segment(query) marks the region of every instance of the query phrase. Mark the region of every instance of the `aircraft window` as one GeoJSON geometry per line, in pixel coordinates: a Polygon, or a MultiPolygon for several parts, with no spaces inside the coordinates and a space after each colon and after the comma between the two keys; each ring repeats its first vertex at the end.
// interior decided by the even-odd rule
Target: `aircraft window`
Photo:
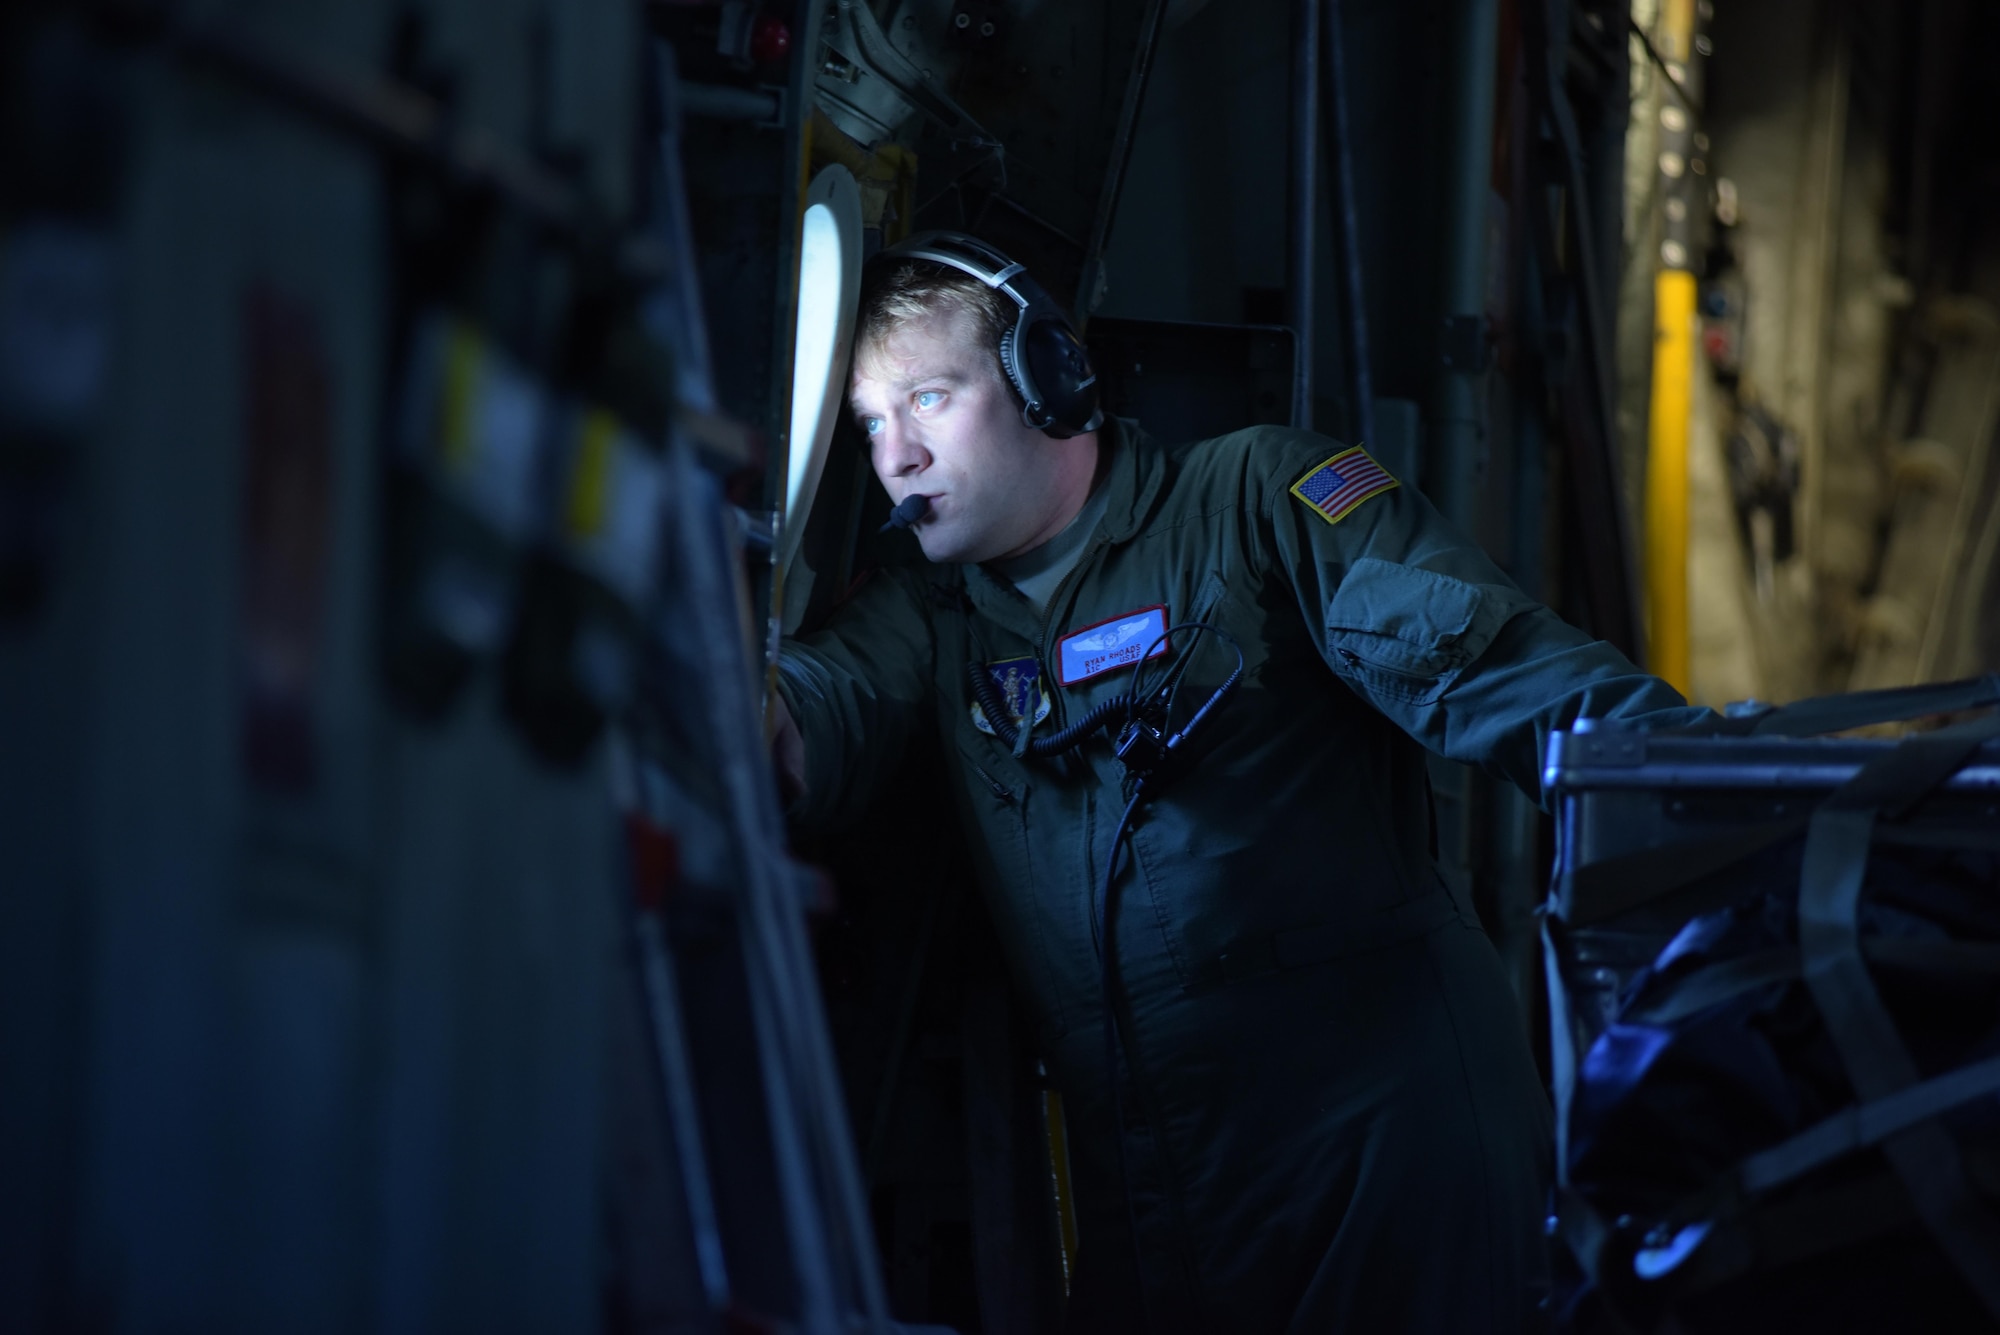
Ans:
{"type": "Polygon", "coordinates": [[[790,440],[784,523],[777,556],[781,569],[791,565],[820,479],[842,393],[858,291],[860,259],[859,194],[851,173],[832,165],[817,175],[809,188],[802,225],[790,440]]]}

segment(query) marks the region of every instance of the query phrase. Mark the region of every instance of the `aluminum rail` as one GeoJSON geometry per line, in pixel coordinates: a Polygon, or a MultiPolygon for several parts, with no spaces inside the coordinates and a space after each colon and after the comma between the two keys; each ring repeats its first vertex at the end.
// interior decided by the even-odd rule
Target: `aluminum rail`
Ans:
{"type": "Polygon", "coordinates": [[[1159,44],[1169,0],[1148,0],[1107,164],[1106,173],[1085,250],[1084,262],[1071,320],[1080,333],[1085,330],[1102,277],[1103,260],[1129,164],[1138,120],[1159,44]]]}
{"type": "Polygon", "coordinates": [[[891,1329],[865,1199],[804,930],[803,905],[785,855],[784,831],[767,765],[750,643],[736,611],[747,596],[722,556],[733,548],[719,485],[697,469],[687,443],[677,439],[673,448],[678,506],[673,527],[693,594],[694,624],[679,629],[697,639],[715,695],[710,737],[740,850],[743,883],[737,899],[760,1068],[765,1081],[784,1220],[802,1301],[801,1327],[813,1335],[845,1335],[848,1309],[843,1289],[852,1292],[872,1329],[891,1329]]]}
{"type": "Polygon", "coordinates": [[[1324,89],[1323,100],[1337,201],[1336,219],[1340,251],[1348,379],[1348,426],[1355,443],[1379,447],[1375,432],[1371,356],[1363,279],[1348,102],[1348,85],[1341,0],[1326,0],[1322,20],[1324,89]]]}
{"type": "Polygon", "coordinates": [[[1295,345],[1290,422],[1293,427],[1309,430],[1313,428],[1315,339],[1314,334],[1317,301],[1316,230],[1319,176],[1320,0],[1293,0],[1291,28],[1292,54],[1289,190],[1287,204],[1287,265],[1288,319],[1294,331],[1295,345]]]}

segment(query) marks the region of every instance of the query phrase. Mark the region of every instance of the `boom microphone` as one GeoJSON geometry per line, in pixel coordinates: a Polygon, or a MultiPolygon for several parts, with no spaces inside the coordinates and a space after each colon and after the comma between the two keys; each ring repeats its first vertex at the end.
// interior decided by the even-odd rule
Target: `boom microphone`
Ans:
{"type": "Polygon", "coordinates": [[[892,529],[907,529],[923,518],[928,512],[930,505],[928,498],[921,494],[912,494],[899,503],[892,511],[886,523],[877,532],[886,532],[892,529]]]}

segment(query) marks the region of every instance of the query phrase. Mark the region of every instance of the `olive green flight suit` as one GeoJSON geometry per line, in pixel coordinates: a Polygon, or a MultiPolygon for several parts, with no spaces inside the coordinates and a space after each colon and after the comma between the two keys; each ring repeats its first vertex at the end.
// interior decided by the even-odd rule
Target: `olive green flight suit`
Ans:
{"type": "MultiPolygon", "coordinates": [[[[1508,1332],[1534,1325],[1543,1276],[1549,1118],[1517,1006],[1475,916],[1445,891],[1435,870],[1424,749],[1483,767],[1539,797],[1543,739],[1579,716],[1633,718],[1664,728],[1700,719],[1672,689],[1534,603],[1408,486],[1373,495],[1334,522],[1289,490],[1343,448],[1320,435],[1268,426],[1166,450],[1123,422],[1107,426],[1109,504],[1094,539],[1039,618],[1011,585],[976,566],[892,572],[871,582],[818,633],[783,648],[780,687],[804,736],[808,787],[793,815],[808,825],[834,823],[867,801],[917,728],[935,722],[956,772],[956,796],[1010,966],[1071,1119],[1081,1223],[1072,1330],[1508,1332]],[[1041,736],[1132,686],[1128,669],[1061,686],[1059,641],[1076,631],[1160,604],[1172,622],[1209,621],[1235,638],[1246,661],[1241,685],[1190,740],[1169,781],[1136,812],[1114,891],[1125,1143],[1145,1278],[1137,1287],[1106,1080],[1095,898],[1121,810],[1123,771],[1102,734],[1068,759],[1022,758],[973,723],[966,664],[1035,658],[1053,704],[1041,736]]],[[[1233,651],[1209,634],[1174,640],[1188,661],[1172,723],[1181,725],[1236,665],[1233,651]]]]}

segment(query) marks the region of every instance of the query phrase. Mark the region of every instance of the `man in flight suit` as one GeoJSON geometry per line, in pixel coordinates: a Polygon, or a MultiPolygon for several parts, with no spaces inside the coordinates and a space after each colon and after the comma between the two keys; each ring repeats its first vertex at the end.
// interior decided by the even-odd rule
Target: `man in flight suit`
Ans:
{"type": "Polygon", "coordinates": [[[866,804],[919,728],[940,728],[960,810],[1011,971],[1070,1116],[1081,1238],[1069,1312],[1071,1330],[1501,1332],[1533,1327],[1543,1282],[1549,1117],[1519,1015],[1487,937],[1435,871],[1424,749],[1485,768],[1539,799],[1543,739],[1585,715],[1680,727],[1702,716],[1669,687],[1527,598],[1468,540],[1361,451],[1306,431],[1268,427],[1167,447],[1125,420],[1097,420],[1085,360],[1051,303],[996,252],[949,234],[918,239],[869,267],[858,325],[849,400],[891,501],[928,498],[914,531],[932,565],[875,577],[816,633],[783,647],[779,755],[801,824],[829,826],[866,804]],[[1062,757],[1028,755],[1027,747],[1130,689],[1142,654],[1152,684],[1180,675],[1163,734],[1177,732],[1238,666],[1242,677],[1133,808],[1106,908],[1115,941],[1116,1066],[1106,1056],[1099,892],[1131,787],[1105,732],[1062,757]],[[968,665],[992,674],[1009,726],[996,728],[969,682],[968,665]],[[1218,633],[1160,635],[1186,622],[1218,633]]]}

